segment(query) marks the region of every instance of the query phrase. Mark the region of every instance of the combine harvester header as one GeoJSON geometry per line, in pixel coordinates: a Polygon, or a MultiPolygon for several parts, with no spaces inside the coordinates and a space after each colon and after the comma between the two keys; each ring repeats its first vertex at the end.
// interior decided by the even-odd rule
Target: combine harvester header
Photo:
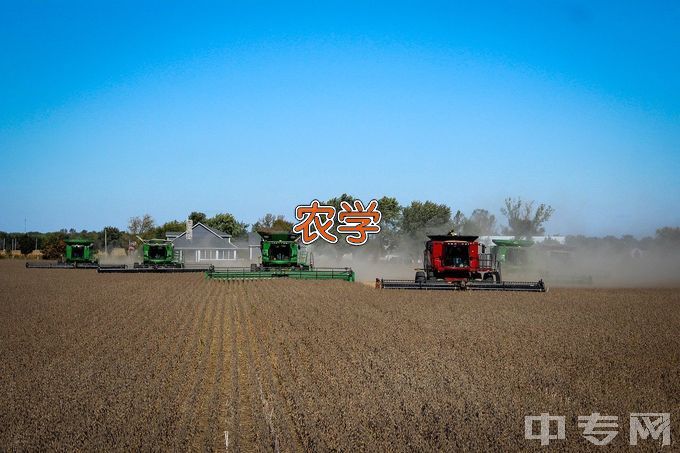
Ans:
{"type": "Polygon", "coordinates": [[[416,272],[414,280],[394,280],[376,279],[376,288],[383,289],[442,290],[476,290],[544,292],[548,289],[542,280],[535,282],[502,281],[500,262],[493,253],[486,253],[486,247],[476,241],[478,236],[451,235],[429,235],[424,254],[424,269],[416,272]]]}
{"type": "Polygon", "coordinates": [[[218,269],[211,267],[206,274],[206,278],[221,280],[257,280],[286,278],[308,280],[342,280],[351,282],[355,281],[355,272],[350,268],[320,268],[314,267],[313,256],[306,246],[301,246],[298,234],[282,232],[257,231],[261,238],[260,246],[262,255],[261,264],[252,264],[250,268],[242,267],[233,267],[218,269]]]}

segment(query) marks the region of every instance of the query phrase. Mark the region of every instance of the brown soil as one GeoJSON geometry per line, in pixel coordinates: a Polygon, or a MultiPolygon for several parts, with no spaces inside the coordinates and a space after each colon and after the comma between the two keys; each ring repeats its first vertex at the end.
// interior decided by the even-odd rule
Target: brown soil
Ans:
{"type": "MultiPolygon", "coordinates": [[[[561,289],[543,294],[379,291],[360,284],[342,282],[276,281],[225,283],[205,280],[202,275],[106,275],[87,270],[24,269],[21,263],[0,260],[0,450],[50,449],[69,450],[224,450],[227,431],[230,451],[309,450],[419,451],[442,450],[522,450],[540,448],[537,441],[524,440],[524,416],[545,412],[566,416],[567,440],[550,443],[558,448],[585,449],[591,447],[577,426],[577,417],[595,412],[619,416],[619,434],[612,442],[612,449],[628,447],[628,419],[630,412],[670,412],[674,431],[680,416],[680,290],[561,289]]],[[[640,441],[640,447],[657,448],[655,440],[640,441]]]]}

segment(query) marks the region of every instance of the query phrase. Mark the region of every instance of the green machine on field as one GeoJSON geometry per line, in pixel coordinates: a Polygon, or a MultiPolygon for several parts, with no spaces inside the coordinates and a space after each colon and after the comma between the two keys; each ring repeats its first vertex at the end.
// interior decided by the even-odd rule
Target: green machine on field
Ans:
{"type": "Polygon", "coordinates": [[[517,239],[494,239],[491,241],[495,244],[491,248],[491,253],[497,262],[502,265],[504,264],[520,266],[526,265],[530,257],[527,249],[535,244],[533,240],[517,239]]]}
{"type": "Polygon", "coordinates": [[[142,243],[142,263],[135,263],[134,268],[151,268],[155,267],[172,268],[179,268],[183,267],[182,263],[175,261],[174,252],[174,247],[171,241],[163,239],[156,239],[144,240],[139,238],[142,243]]]}
{"type": "Polygon", "coordinates": [[[142,262],[134,263],[133,268],[118,268],[102,267],[98,268],[98,272],[103,273],[173,273],[196,272],[204,272],[208,269],[204,267],[200,268],[198,267],[186,268],[183,263],[176,261],[174,251],[174,246],[171,241],[164,239],[153,239],[145,240],[138,236],[142,244],[142,262]]]}
{"type": "Polygon", "coordinates": [[[83,239],[68,239],[64,241],[66,242],[65,259],[65,263],[86,264],[97,264],[94,255],[93,244],[91,240],[83,239]]]}
{"type": "Polygon", "coordinates": [[[301,270],[308,270],[313,268],[313,256],[306,247],[300,245],[298,240],[299,235],[293,233],[279,232],[273,232],[257,231],[261,238],[261,265],[253,264],[251,266],[252,270],[256,271],[268,268],[289,268],[301,270]]]}
{"type": "Polygon", "coordinates": [[[572,262],[573,248],[560,244],[546,244],[542,243],[536,244],[533,240],[511,239],[492,239],[493,244],[490,251],[497,261],[508,272],[535,272],[539,270],[547,282],[554,284],[569,285],[590,285],[594,282],[592,276],[582,273],[572,262]]]}
{"type": "MultiPolygon", "coordinates": [[[[65,239],[65,252],[63,258],[56,263],[27,262],[25,267],[30,268],[57,269],[98,269],[99,265],[95,257],[95,253],[93,243],[91,239],[72,238],[74,239],[65,239]]],[[[119,266],[111,266],[118,268],[119,266]]]]}
{"type": "Polygon", "coordinates": [[[227,280],[254,280],[284,278],[312,280],[342,280],[351,282],[355,281],[355,272],[350,268],[319,268],[314,266],[313,256],[306,246],[302,245],[298,234],[283,232],[257,231],[261,238],[260,244],[261,254],[261,264],[251,264],[250,268],[240,267],[233,267],[218,269],[211,267],[206,273],[206,277],[210,279],[227,280]]]}

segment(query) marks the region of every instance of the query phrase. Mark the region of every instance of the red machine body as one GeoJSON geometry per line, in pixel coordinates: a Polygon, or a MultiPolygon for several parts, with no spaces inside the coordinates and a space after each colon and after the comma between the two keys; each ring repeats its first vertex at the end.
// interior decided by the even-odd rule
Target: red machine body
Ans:
{"type": "Polygon", "coordinates": [[[491,253],[486,253],[485,246],[477,242],[478,236],[444,235],[428,235],[424,255],[424,268],[416,271],[415,280],[396,280],[376,279],[376,288],[395,290],[426,290],[447,291],[452,290],[515,291],[546,292],[547,287],[542,280],[535,282],[511,282],[502,280],[499,264],[491,253]]]}
{"type": "Polygon", "coordinates": [[[442,235],[431,235],[426,243],[424,254],[424,277],[428,280],[436,279],[452,282],[459,281],[482,280],[501,282],[501,276],[493,255],[486,252],[484,245],[476,242],[478,236],[442,235]]]}

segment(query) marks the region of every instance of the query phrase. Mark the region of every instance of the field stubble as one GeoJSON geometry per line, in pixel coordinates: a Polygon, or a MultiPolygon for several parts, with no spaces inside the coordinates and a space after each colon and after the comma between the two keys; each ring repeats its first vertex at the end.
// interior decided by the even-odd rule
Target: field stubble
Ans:
{"type": "Polygon", "coordinates": [[[0,415],[0,449],[145,449],[212,450],[225,448],[224,431],[228,431],[231,450],[341,450],[532,449],[538,442],[524,440],[524,416],[545,412],[567,416],[567,439],[559,445],[573,449],[589,448],[577,427],[576,417],[594,412],[619,416],[621,429],[612,445],[627,447],[627,420],[629,412],[671,412],[672,422],[680,418],[680,292],[676,290],[563,289],[543,294],[386,292],[343,282],[274,281],[224,284],[205,280],[199,275],[99,275],[92,271],[27,270],[14,263],[0,262],[0,355],[0,390],[4,399],[0,415]]]}

